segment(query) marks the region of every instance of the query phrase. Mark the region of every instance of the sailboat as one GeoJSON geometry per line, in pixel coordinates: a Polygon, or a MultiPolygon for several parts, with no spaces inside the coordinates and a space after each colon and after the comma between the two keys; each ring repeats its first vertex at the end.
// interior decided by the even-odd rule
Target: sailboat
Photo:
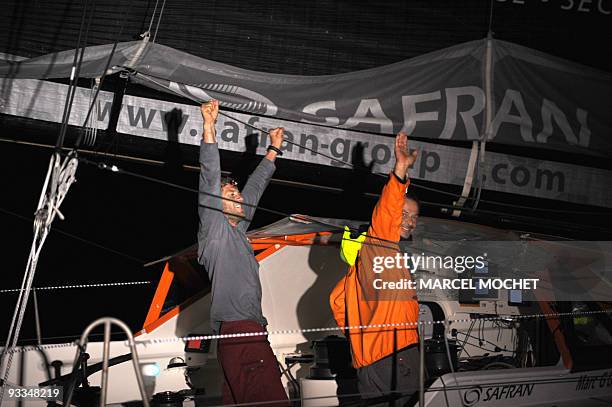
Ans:
{"type": "MultiPolygon", "coordinates": [[[[371,172],[386,173],[390,165],[389,135],[403,128],[423,136],[413,144],[422,154],[410,178],[463,186],[463,191],[447,212],[457,217],[466,211],[470,191],[484,189],[609,208],[612,202],[609,171],[486,151],[487,143],[607,157],[611,151],[604,137],[612,126],[603,101],[610,89],[611,75],[489,36],[390,65],[346,74],[311,77],[254,72],[208,60],[156,43],[146,33],[141,40],[79,48],[29,59],[10,56],[0,66],[4,99],[2,112],[13,116],[82,126],[86,131],[77,140],[73,158],[79,160],[79,152],[112,122],[116,131],[145,140],[168,140],[168,127],[161,115],[177,107],[182,110],[175,141],[196,146],[201,125],[195,103],[218,98],[225,113],[219,124],[222,150],[243,151],[249,148],[244,136],[256,129],[260,134],[253,152],[265,149],[265,129],[282,124],[291,136],[284,148],[287,159],[333,168],[350,168],[355,159],[363,158],[371,172]],[[117,74],[182,102],[130,95],[117,96],[100,89],[104,79],[117,74]],[[76,87],[75,69],[82,78],[94,78],[92,90],[76,87]],[[63,101],[74,91],[71,116],[61,117],[63,101]],[[539,84],[517,81],[517,73],[543,79],[539,84]],[[432,142],[441,139],[461,142],[469,148],[432,142]],[[57,78],[72,78],[70,86],[57,78]]],[[[581,269],[598,282],[588,296],[566,300],[528,298],[526,289],[477,290],[450,298],[439,288],[418,290],[421,320],[423,365],[426,376],[418,403],[428,406],[537,406],[608,405],[612,400],[612,334],[605,272],[581,269]]],[[[15,363],[7,372],[5,384],[64,390],[76,406],[94,404],[103,392],[109,404],[141,403],[144,398],[152,405],[220,405],[222,374],[216,359],[216,341],[208,320],[210,301],[209,284],[196,263],[196,249],[192,247],[160,260],[163,270],[140,331],[134,333],[136,353],[124,339],[90,343],[79,353],[73,343],[10,347],[15,363]],[[105,348],[112,357],[104,363],[105,348]]],[[[347,270],[338,253],[343,226],[358,227],[359,221],[293,215],[247,234],[261,269],[264,313],[269,321],[269,339],[282,371],[283,383],[292,402],[310,407],[360,403],[344,327],[337,327],[327,304],[328,292],[347,270]]],[[[582,243],[452,220],[422,217],[418,239],[424,254],[437,246],[451,252],[467,242],[503,242],[502,247],[520,248],[524,244],[543,261],[567,252],[589,252],[605,264],[607,246],[585,248],[582,243]]],[[[437,267],[422,267],[417,277],[438,276],[437,267]]],[[[516,253],[512,250],[496,259],[498,263],[512,263],[516,253]]],[[[66,164],[67,179],[75,166],[66,164]]],[[[119,171],[117,167],[105,164],[104,170],[119,171]]]]}

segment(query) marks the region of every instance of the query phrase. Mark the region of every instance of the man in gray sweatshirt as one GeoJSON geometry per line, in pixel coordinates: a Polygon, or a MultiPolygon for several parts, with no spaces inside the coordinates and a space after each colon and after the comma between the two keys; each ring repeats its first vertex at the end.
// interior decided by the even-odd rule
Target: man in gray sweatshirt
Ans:
{"type": "MultiPolygon", "coordinates": [[[[213,100],[200,106],[204,124],[200,155],[199,205],[198,260],[206,269],[212,282],[211,297],[211,322],[213,330],[220,335],[250,332],[264,332],[267,322],[262,313],[261,304],[262,291],[259,276],[259,266],[246,235],[246,231],[257,204],[275,170],[274,162],[278,154],[282,154],[280,148],[283,141],[283,128],[278,128],[270,131],[271,143],[264,158],[252,174],[241,193],[232,179],[221,179],[220,160],[216,137],[215,124],[218,113],[218,101],[213,100]]],[[[217,356],[224,373],[223,404],[267,401],[288,400],[281,382],[278,362],[272,351],[266,335],[220,339],[217,356]]],[[[275,402],[274,406],[289,405],[275,402]]]]}

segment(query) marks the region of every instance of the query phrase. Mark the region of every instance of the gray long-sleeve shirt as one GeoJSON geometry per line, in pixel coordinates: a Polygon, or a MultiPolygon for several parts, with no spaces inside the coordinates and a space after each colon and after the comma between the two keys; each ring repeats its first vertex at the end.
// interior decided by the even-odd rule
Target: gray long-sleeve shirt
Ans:
{"type": "MultiPolygon", "coordinates": [[[[198,260],[206,269],[212,282],[211,299],[211,324],[214,331],[219,332],[220,323],[224,321],[253,320],[265,326],[267,322],[262,313],[261,306],[262,291],[259,276],[259,265],[254,256],[252,248],[246,236],[246,231],[249,225],[248,221],[241,221],[235,228],[230,224],[227,218],[222,212],[222,199],[205,194],[221,195],[220,180],[221,176],[219,152],[216,143],[206,143],[202,141],[200,149],[200,171],[198,207],[199,217],[198,248],[198,260]]],[[[274,162],[264,158],[251,175],[242,192],[244,203],[257,205],[275,169],[274,162]]],[[[255,208],[243,206],[246,219],[251,219],[255,208]]]]}

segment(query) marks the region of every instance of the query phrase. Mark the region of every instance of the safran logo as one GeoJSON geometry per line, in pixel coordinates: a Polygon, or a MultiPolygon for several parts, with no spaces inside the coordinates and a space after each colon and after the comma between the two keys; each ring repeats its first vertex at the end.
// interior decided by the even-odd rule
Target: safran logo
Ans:
{"type": "Polygon", "coordinates": [[[480,386],[475,388],[469,389],[464,392],[462,400],[464,407],[474,406],[475,404],[480,402],[485,403],[492,401],[496,401],[510,399],[528,397],[532,395],[535,385],[536,384],[511,384],[493,387],[488,387],[483,391],[480,386]]]}
{"type": "Polygon", "coordinates": [[[176,93],[181,94],[188,98],[205,101],[213,98],[226,100],[220,100],[221,106],[252,113],[272,116],[277,113],[278,108],[271,100],[257,92],[248,89],[233,85],[225,84],[199,84],[196,86],[173,82],[169,82],[168,88],[176,93]]]}
{"type": "Polygon", "coordinates": [[[463,392],[462,402],[465,407],[469,407],[474,405],[480,401],[482,393],[482,388],[478,387],[470,389],[469,389],[463,392]]]}

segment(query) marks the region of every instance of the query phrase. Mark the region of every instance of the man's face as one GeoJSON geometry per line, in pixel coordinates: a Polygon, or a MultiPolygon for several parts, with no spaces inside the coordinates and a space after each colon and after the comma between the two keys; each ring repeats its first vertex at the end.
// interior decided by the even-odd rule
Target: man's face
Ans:
{"type": "Polygon", "coordinates": [[[223,198],[229,198],[222,201],[222,207],[225,214],[230,222],[235,225],[244,218],[244,210],[240,202],[242,202],[243,198],[240,192],[236,186],[232,184],[225,184],[221,189],[221,193],[223,198]],[[230,199],[238,202],[233,202],[227,199],[230,199]]]}
{"type": "Polygon", "coordinates": [[[400,233],[401,237],[405,239],[409,238],[411,234],[416,227],[419,213],[419,206],[413,199],[405,198],[402,213],[402,221],[400,229],[400,233]]]}

